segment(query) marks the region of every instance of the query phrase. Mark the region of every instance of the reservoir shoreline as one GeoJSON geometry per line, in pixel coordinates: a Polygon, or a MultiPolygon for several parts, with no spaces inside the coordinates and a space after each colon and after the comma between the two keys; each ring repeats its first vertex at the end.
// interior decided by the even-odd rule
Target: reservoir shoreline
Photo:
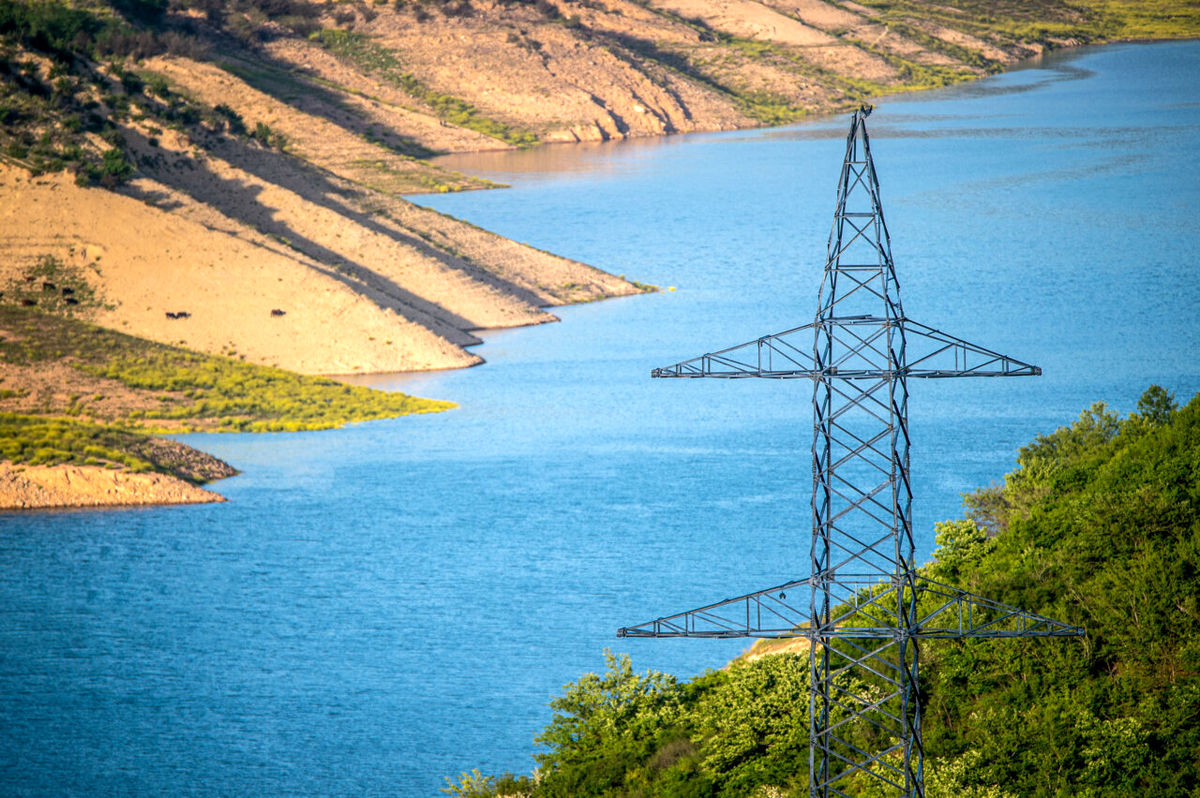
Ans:
{"type": "MultiPolygon", "coordinates": [[[[126,474],[120,469],[66,463],[32,467],[5,462],[0,485],[0,509],[87,508],[91,506],[135,506],[150,504],[175,504],[223,502],[222,494],[199,487],[196,483],[168,473],[159,473],[152,476],[126,474]]],[[[1041,55],[1009,65],[1010,70],[1036,67],[1046,56],[1041,55]]],[[[804,121],[806,125],[834,119],[839,110],[830,109],[828,113],[804,121]]],[[[388,379],[389,375],[410,372],[381,372],[374,374],[357,374],[369,384],[373,378],[388,379]]],[[[441,159],[464,169],[464,159],[471,155],[446,155],[441,159]]],[[[904,92],[877,98],[882,102],[895,101],[902,97],[917,97],[916,92],[904,92]]],[[[562,144],[547,144],[528,153],[535,158],[541,150],[564,148],[562,144]]],[[[513,158],[515,154],[482,154],[485,163],[497,157],[513,158]]],[[[585,149],[595,145],[576,144],[565,149],[585,149]]],[[[685,137],[689,133],[672,133],[671,137],[685,137]]],[[[787,125],[769,129],[786,132],[787,125]]],[[[497,331],[475,328],[475,332],[497,331]]],[[[1070,53],[1067,48],[1053,53],[1070,53]]],[[[607,146],[628,144],[628,140],[607,146]]],[[[555,305],[543,305],[544,310],[555,305]]],[[[1110,44],[1099,44],[1098,49],[1110,44]]],[[[608,300],[612,296],[599,296],[608,300]]]]}

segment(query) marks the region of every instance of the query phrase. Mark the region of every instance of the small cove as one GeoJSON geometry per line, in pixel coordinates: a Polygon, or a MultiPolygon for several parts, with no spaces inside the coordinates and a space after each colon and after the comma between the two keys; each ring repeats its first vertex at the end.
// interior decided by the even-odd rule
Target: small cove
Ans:
{"type": "MultiPolygon", "coordinates": [[[[649,380],[649,369],[804,323],[813,315],[845,131],[845,115],[788,128],[456,159],[453,166],[514,185],[507,190],[417,199],[504,235],[675,291],[554,310],[564,323],[484,334],[486,366],[464,371],[364,378],[363,382],[460,403],[456,411],[315,433],[186,437],[244,472],[214,486],[231,500],[222,506],[4,515],[0,579],[0,783],[6,794],[314,794],[432,796],[446,777],[467,769],[530,771],[533,737],[550,718],[547,703],[566,682],[603,667],[602,649],[631,652],[635,667],[688,675],[722,664],[747,646],[741,641],[618,641],[615,628],[795,578],[807,551],[810,418],[808,383],[649,380]]],[[[868,123],[907,314],[919,321],[1042,366],[1040,379],[950,381],[914,387],[911,405],[916,529],[928,556],[934,522],[959,515],[959,494],[997,480],[1013,466],[1016,448],[1101,399],[1126,414],[1150,382],[1166,385],[1183,401],[1200,389],[1199,167],[1193,157],[1200,139],[1200,43],[1107,46],[1059,55],[980,83],[882,102],[868,123]]]]}

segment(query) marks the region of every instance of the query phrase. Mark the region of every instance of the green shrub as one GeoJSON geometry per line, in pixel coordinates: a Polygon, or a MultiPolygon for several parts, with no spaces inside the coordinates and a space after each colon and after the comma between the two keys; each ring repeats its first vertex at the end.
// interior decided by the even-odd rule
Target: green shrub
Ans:
{"type": "Polygon", "coordinates": [[[155,429],[155,422],[171,421],[173,431],[214,429],[255,432],[312,430],[339,427],[347,423],[445,410],[454,404],[344,384],[326,378],[312,377],[226,358],[210,356],[145,341],[68,318],[47,315],[28,308],[0,304],[0,324],[24,330],[22,340],[0,339],[0,360],[30,365],[68,357],[72,366],[92,375],[114,379],[134,389],[160,394],[158,406],[129,413],[122,420],[155,429]]]}
{"type": "Polygon", "coordinates": [[[134,173],[134,167],[122,149],[114,148],[105,152],[102,159],[100,177],[101,183],[108,187],[125,182],[134,173]]]}
{"type": "Polygon", "coordinates": [[[225,104],[218,104],[213,109],[214,114],[224,122],[228,127],[229,131],[237,135],[247,135],[247,130],[244,121],[240,115],[232,108],[225,104]]]}

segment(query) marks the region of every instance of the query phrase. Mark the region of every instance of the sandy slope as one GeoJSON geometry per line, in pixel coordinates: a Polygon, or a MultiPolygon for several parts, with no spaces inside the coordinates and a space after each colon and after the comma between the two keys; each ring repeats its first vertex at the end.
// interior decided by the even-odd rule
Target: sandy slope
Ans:
{"type": "Polygon", "coordinates": [[[743,664],[749,663],[767,656],[783,654],[807,654],[811,646],[810,642],[806,638],[800,637],[793,638],[769,639],[756,640],[753,645],[729,663],[732,664],[739,663],[743,664]]]}
{"type": "Polygon", "coordinates": [[[652,7],[665,9],[686,18],[703,18],[715,28],[745,38],[754,38],[805,47],[834,45],[838,40],[816,28],[778,12],[761,3],[750,0],[653,0],[652,7]]]}
{"type": "Polygon", "coordinates": [[[9,231],[49,231],[40,240],[20,242],[9,236],[0,279],[18,280],[29,255],[47,251],[73,261],[102,295],[107,307],[97,308],[91,318],[102,325],[142,337],[217,354],[234,352],[252,361],[308,373],[336,373],[415,370],[470,365],[480,360],[442,337],[373,300],[334,272],[311,267],[288,253],[230,235],[130,198],[99,189],[80,189],[65,175],[30,178],[17,169],[0,168],[0,228],[9,231]],[[190,312],[190,318],[169,319],[165,313],[190,312]],[[272,309],[284,310],[285,316],[271,316],[272,309]],[[24,254],[13,243],[26,245],[24,254]]]}
{"type": "MultiPolygon", "coordinates": [[[[264,44],[263,49],[270,59],[293,74],[317,76],[325,82],[344,88],[345,92],[331,97],[364,125],[377,125],[377,129],[400,131],[408,139],[433,151],[478,151],[511,149],[512,145],[472,130],[443,123],[433,114],[422,111],[413,98],[389,84],[350,67],[312,41],[295,38],[282,38],[264,44]]],[[[317,116],[326,112],[321,93],[305,91],[298,94],[294,102],[301,111],[310,108],[317,116]]]]}
{"type": "MultiPolygon", "coordinates": [[[[379,105],[377,124],[391,123],[386,127],[371,127],[371,121],[364,117],[363,108],[373,108],[371,103],[353,94],[332,96],[318,87],[275,85],[269,79],[287,80],[286,73],[273,72],[256,63],[230,62],[230,68],[288,94],[286,102],[253,86],[245,80],[213,64],[172,57],[158,57],[144,62],[147,68],[168,78],[176,88],[210,105],[226,104],[236,110],[251,130],[260,122],[286,137],[289,152],[321,168],[383,191],[411,191],[420,186],[421,163],[398,154],[383,144],[370,141],[365,137],[367,130],[386,130],[395,125],[409,126],[416,117],[388,118],[383,106],[379,105]]],[[[499,141],[466,131],[457,136],[454,144],[475,150],[504,147],[499,141]]],[[[317,50],[321,65],[335,74],[333,65],[327,63],[328,55],[317,50]]],[[[305,56],[314,47],[309,44],[303,51],[305,56]]],[[[304,47],[295,41],[294,48],[304,47]]]]}
{"type": "Polygon", "coordinates": [[[169,475],[154,473],[134,473],[95,466],[58,465],[54,466],[17,466],[0,460],[0,510],[64,507],[91,507],[225,502],[224,497],[169,475]]]}
{"type": "Polygon", "coordinates": [[[554,321],[540,306],[637,292],[629,283],[591,267],[530,248],[339,177],[333,171],[236,139],[219,140],[200,156],[188,141],[167,131],[155,145],[132,127],[125,138],[139,159],[142,174],[121,194],[78,187],[65,175],[30,178],[18,169],[0,167],[0,286],[20,282],[39,255],[51,254],[74,266],[101,293],[104,306],[91,311],[89,320],[149,339],[309,373],[333,374],[422,370],[469,366],[481,360],[462,348],[479,342],[471,331],[554,321]]]}
{"type": "Polygon", "coordinates": [[[489,117],[534,132],[544,141],[594,141],[702,130],[736,129],[755,125],[733,98],[637,51],[646,47],[696,47],[702,39],[698,31],[627,0],[612,0],[606,3],[562,3],[561,13],[580,20],[579,27],[568,27],[525,5],[475,2],[476,13],[468,17],[419,19],[406,9],[388,10],[354,28],[402,59],[405,68],[433,90],[464,99],[489,117]]]}

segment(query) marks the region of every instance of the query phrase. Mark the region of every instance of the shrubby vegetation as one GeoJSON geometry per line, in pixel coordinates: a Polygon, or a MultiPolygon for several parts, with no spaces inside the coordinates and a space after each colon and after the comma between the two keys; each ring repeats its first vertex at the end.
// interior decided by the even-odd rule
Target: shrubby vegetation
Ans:
{"type": "Polygon", "coordinates": [[[68,419],[45,418],[11,413],[0,413],[0,458],[17,464],[44,465],[67,463],[82,465],[119,465],[136,472],[152,470],[151,463],[134,454],[131,449],[146,437],[132,431],[68,419]]]}
{"type": "Polygon", "coordinates": [[[157,29],[167,5],[159,0],[126,0],[107,6],[80,7],[53,0],[27,2],[0,0],[0,144],[4,155],[36,174],[67,169],[75,173],[78,184],[114,187],[128,180],[137,168],[126,151],[119,125],[135,118],[148,118],[179,131],[194,126],[212,114],[173,92],[160,76],[139,74],[125,68],[124,60],[168,52],[197,56],[202,49],[196,39],[176,29],[157,29]]]}
{"type": "MultiPolygon", "coordinates": [[[[1097,403],[1071,425],[1039,437],[1019,451],[1018,466],[1001,484],[967,496],[968,518],[938,525],[936,559],[924,570],[934,579],[1088,629],[1086,640],[935,641],[923,645],[922,681],[928,798],[1016,798],[1020,796],[1191,796],[1200,793],[1200,394],[1180,409],[1166,390],[1153,385],[1126,419],[1097,403]]],[[[681,682],[659,673],[635,674],[627,657],[608,656],[607,673],[584,675],[553,702],[554,719],[541,736],[536,777],[465,775],[444,790],[458,796],[661,796],[675,798],[807,795],[807,656],[778,653],[681,682]]],[[[864,798],[878,794],[869,783],[850,788],[864,798]]]]}
{"type": "Polygon", "coordinates": [[[537,143],[537,135],[486,117],[464,100],[432,90],[410,73],[406,72],[394,54],[359,34],[337,29],[316,31],[311,37],[337,56],[351,62],[365,71],[376,75],[429,105],[439,118],[451,123],[518,146],[527,147],[537,143]]]}
{"type": "Polygon", "coordinates": [[[281,149],[287,144],[283,136],[260,121],[250,128],[239,118],[230,118],[228,106],[209,107],[173,91],[163,76],[130,68],[137,60],[164,53],[204,59],[207,47],[194,19],[182,12],[204,11],[210,23],[237,31],[237,21],[250,26],[249,38],[258,41],[262,32],[285,31],[291,26],[303,34],[317,29],[312,20],[321,13],[319,6],[300,0],[169,0],[99,0],[83,3],[55,0],[0,0],[0,154],[36,174],[68,170],[76,175],[77,184],[114,188],[132,178],[137,168],[122,133],[130,122],[147,122],[152,129],[168,128],[187,133],[192,144],[207,146],[212,136],[227,133],[259,142],[262,146],[281,149]]]}

